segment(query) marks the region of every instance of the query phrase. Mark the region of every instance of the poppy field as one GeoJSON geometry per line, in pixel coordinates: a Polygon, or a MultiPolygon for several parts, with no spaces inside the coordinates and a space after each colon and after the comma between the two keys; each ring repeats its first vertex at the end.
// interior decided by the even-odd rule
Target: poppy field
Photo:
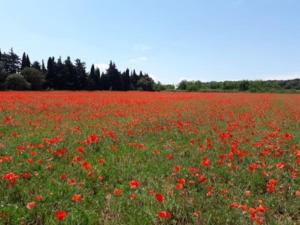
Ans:
{"type": "Polygon", "coordinates": [[[43,224],[114,225],[158,225],[162,224],[179,225],[238,225],[243,224],[300,225],[300,94],[198,93],[102,92],[61,92],[0,92],[0,224],[39,225],[43,224]]]}

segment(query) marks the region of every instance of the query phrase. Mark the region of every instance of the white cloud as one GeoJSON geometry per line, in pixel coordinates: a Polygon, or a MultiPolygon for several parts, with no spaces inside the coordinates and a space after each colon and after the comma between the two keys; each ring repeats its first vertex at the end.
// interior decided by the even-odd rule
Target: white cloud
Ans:
{"type": "Polygon", "coordinates": [[[105,72],[109,67],[109,65],[107,64],[102,64],[104,63],[100,64],[102,63],[98,64],[95,64],[95,67],[100,69],[101,72],[105,72]]]}
{"type": "Polygon", "coordinates": [[[135,64],[147,61],[148,59],[149,58],[145,56],[142,56],[138,57],[129,59],[129,63],[135,64]]]}

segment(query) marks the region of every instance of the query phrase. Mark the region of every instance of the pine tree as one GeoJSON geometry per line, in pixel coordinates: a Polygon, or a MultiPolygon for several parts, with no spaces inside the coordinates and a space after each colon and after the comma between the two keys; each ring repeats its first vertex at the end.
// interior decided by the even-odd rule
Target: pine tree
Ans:
{"type": "Polygon", "coordinates": [[[20,66],[20,59],[18,55],[14,53],[13,48],[11,48],[10,51],[7,56],[7,59],[5,63],[7,65],[5,65],[7,72],[11,74],[14,73],[18,72],[20,68],[21,64],[20,66]]]}

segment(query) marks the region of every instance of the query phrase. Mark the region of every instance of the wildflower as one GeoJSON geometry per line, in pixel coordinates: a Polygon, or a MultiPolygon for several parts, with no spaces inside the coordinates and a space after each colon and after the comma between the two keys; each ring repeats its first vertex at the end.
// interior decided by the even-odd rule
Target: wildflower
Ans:
{"type": "Polygon", "coordinates": [[[132,182],[131,180],[129,184],[131,189],[135,189],[138,188],[139,184],[140,183],[136,180],[132,180],[132,182]]]}
{"type": "Polygon", "coordinates": [[[250,197],[251,192],[249,191],[245,191],[245,197],[248,197],[246,198],[250,197]]]}
{"type": "Polygon", "coordinates": [[[55,214],[56,219],[62,221],[60,220],[64,220],[67,215],[67,212],[62,210],[60,211],[56,211],[55,214]]]}
{"type": "Polygon", "coordinates": [[[132,193],[130,196],[131,201],[132,200],[135,200],[137,196],[136,194],[132,193]]]}
{"type": "Polygon", "coordinates": [[[87,162],[83,162],[82,164],[82,168],[86,170],[90,170],[91,168],[89,163],[87,162]]]}
{"type": "Polygon", "coordinates": [[[209,167],[210,165],[210,160],[209,159],[205,157],[205,158],[202,159],[201,164],[201,165],[205,167],[209,167]]]}
{"type": "Polygon", "coordinates": [[[251,163],[251,165],[250,163],[248,167],[249,171],[254,172],[256,171],[257,167],[258,167],[256,163],[251,163]]]}
{"type": "Polygon", "coordinates": [[[163,195],[159,193],[158,192],[155,196],[155,197],[158,202],[163,202],[165,199],[163,195]]]}
{"type": "Polygon", "coordinates": [[[172,214],[166,211],[161,211],[158,213],[158,217],[161,218],[167,219],[171,218],[172,215],[170,215],[172,214]]]}
{"type": "Polygon", "coordinates": [[[38,194],[35,198],[36,201],[43,201],[44,200],[43,196],[39,195],[38,194]]]}
{"type": "Polygon", "coordinates": [[[33,200],[32,202],[30,202],[26,204],[26,208],[30,210],[34,208],[36,204],[33,200]]]}
{"type": "Polygon", "coordinates": [[[123,192],[122,189],[116,188],[114,190],[114,195],[117,196],[121,196],[122,192],[123,192]]]}
{"type": "Polygon", "coordinates": [[[274,189],[275,185],[276,187],[277,181],[276,179],[270,179],[266,185],[266,188],[267,192],[272,193],[276,192],[275,191],[275,187],[274,189]]]}
{"type": "Polygon", "coordinates": [[[14,186],[15,183],[18,177],[15,173],[11,172],[5,174],[1,177],[8,182],[8,186],[10,187],[14,186]]]}
{"type": "Polygon", "coordinates": [[[74,194],[72,197],[72,201],[74,202],[78,202],[81,201],[81,195],[79,194],[74,194]]]}
{"type": "Polygon", "coordinates": [[[283,169],[285,167],[285,163],[281,162],[279,163],[277,163],[276,166],[277,169],[283,169]]]}

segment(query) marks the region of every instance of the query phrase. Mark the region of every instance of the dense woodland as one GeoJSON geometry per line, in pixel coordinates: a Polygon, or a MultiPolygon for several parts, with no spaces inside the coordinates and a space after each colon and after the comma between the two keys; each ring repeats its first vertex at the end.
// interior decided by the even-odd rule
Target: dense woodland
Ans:
{"type": "Polygon", "coordinates": [[[8,53],[0,51],[0,90],[118,90],[123,91],[132,90],[155,91],[240,91],[263,92],[283,92],[287,91],[294,92],[300,90],[300,79],[288,80],[275,80],[263,81],[259,80],[251,81],[246,80],[240,81],[207,82],[195,81],[189,81],[183,80],[177,85],[156,83],[148,74],[141,71],[138,73],[134,70],[130,71],[129,68],[122,72],[118,70],[115,64],[111,61],[106,71],[101,71],[93,65],[87,73],[86,63],[78,59],[73,62],[69,56],[63,61],[60,56],[57,60],[53,57],[49,57],[46,63],[42,60],[41,62],[36,61],[31,62],[29,55],[24,52],[21,58],[11,49],[8,53]]]}

